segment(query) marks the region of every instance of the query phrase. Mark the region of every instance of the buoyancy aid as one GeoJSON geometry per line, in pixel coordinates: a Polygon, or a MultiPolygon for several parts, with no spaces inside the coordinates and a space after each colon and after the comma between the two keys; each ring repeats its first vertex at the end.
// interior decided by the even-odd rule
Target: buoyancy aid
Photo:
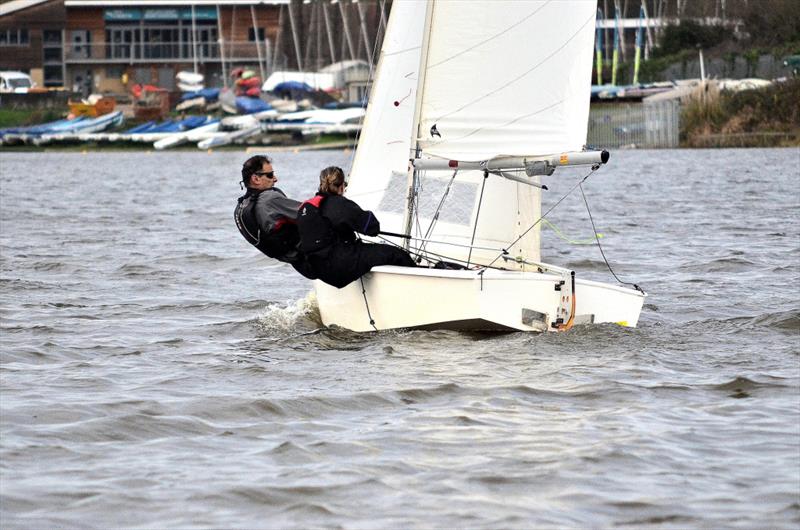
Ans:
{"type": "Polygon", "coordinates": [[[337,240],[336,234],[330,221],[321,215],[321,209],[323,201],[328,197],[324,194],[319,194],[301,204],[298,215],[297,224],[301,235],[299,249],[306,254],[318,253],[333,245],[337,240]]]}
{"type": "Polygon", "coordinates": [[[239,198],[234,214],[236,225],[241,234],[247,241],[269,257],[285,261],[286,256],[296,253],[296,248],[299,238],[297,227],[292,220],[285,218],[280,219],[269,233],[264,234],[260,228],[255,215],[255,207],[259,193],[248,193],[239,198]]]}

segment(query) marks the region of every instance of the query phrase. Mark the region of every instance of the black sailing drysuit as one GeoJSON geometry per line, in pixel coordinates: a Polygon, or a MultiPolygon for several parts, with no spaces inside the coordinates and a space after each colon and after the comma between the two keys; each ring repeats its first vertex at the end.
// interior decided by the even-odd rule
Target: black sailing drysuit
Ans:
{"type": "Polygon", "coordinates": [[[290,264],[303,276],[310,279],[315,278],[302,252],[298,252],[299,235],[295,219],[300,202],[287,198],[280,189],[273,187],[265,190],[248,189],[245,195],[239,198],[234,214],[236,225],[243,237],[267,256],[290,264]]]}
{"type": "Polygon", "coordinates": [[[390,245],[366,243],[356,238],[355,232],[370,236],[378,235],[380,223],[371,212],[362,210],[357,204],[342,196],[320,192],[316,196],[301,205],[297,219],[300,238],[299,250],[306,255],[311,269],[317,278],[334,287],[341,288],[359,278],[373,267],[381,265],[415,266],[414,261],[404,250],[390,245]]]}

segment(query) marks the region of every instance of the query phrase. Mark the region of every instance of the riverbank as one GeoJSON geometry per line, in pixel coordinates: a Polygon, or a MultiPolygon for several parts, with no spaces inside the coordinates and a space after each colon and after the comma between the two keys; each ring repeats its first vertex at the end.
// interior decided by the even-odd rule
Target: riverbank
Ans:
{"type": "MultiPolygon", "coordinates": [[[[711,81],[701,90],[681,103],[680,117],[675,113],[674,121],[679,131],[674,132],[676,140],[670,145],[689,148],[702,147],[765,147],[800,146],[800,79],[795,78],[772,84],[767,87],[736,92],[720,91],[716,83],[711,81]]],[[[634,103],[593,103],[591,109],[601,111],[600,119],[593,114],[590,133],[601,126],[613,129],[608,138],[590,134],[589,144],[612,149],[619,146],[643,146],[637,141],[628,141],[606,144],[633,130],[652,130],[651,122],[657,118],[642,116],[642,122],[632,123],[632,111],[640,104],[634,103]],[[610,117],[620,114],[620,124],[610,117]]],[[[295,150],[352,148],[358,141],[354,137],[337,134],[326,134],[313,136],[285,133],[272,133],[249,140],[252,142],[214,148],[225,150],[241,150],[256,146],[267,146],[271,149],[295,150]]],[[[130,142],[76,142],[71,143],[49,144],[45,146],[25,145],[7,145],[0,147],[1,151],[148,151],[153,149],[152,143],[130,142]]],[[[0,127],[26,126],[62,118],[53,109],[26,110],[0,109],[0,127]]],[[[189,144],[173,149],[184,150],[197,150],[195,146],[189,144]]],[[[137,124],[129,121],[123,127],[127,130],[137,124]]]]}
{"type": "Polygon", "coordinates": [[[763,88],[734,92],[720,92],[712,83],[695,98],[683,105],[681,116],[681,147],[777,147],[800,146],[800,79],[795,78],[763,88]]]}

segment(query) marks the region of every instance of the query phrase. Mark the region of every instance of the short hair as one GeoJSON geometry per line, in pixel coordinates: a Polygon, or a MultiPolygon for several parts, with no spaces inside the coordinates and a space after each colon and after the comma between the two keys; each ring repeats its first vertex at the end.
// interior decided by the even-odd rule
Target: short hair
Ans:
{"type": "Polygon", "coordinates": [[[345,183],[345,176],[343,170],[339,167],[335,166],[331,166],[321,170],[320,177],[319,192],[326,193],[336,193],[340,186],[345,183]]]}
{"type": "Polygon", "coordinates": [[[272,164],[272,160],[268,156],[262,155],[257,155],[250,158],[243,164],[241,172],[242,177],[242,181],[246,187],[249,187],[252,175],[262,169],[264,164],[267,163],[272,164]]]}

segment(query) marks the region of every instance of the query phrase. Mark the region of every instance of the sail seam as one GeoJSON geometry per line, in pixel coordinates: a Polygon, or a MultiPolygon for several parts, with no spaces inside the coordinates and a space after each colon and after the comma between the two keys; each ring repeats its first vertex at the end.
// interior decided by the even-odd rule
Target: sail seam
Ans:
{"type": "Polygon", "coordinates": [[[403,49],[396,51],[390,52],[386,52],[382,53],[383,57],[388,57],[401,54],[407,52],[421,49],[421,46],[417,46],[415,47],[403,49]]]}
{"type": "Polygon", "coordinates": [[[565,41],[562,45],[541,61],[528,70],[501,86],[467,103],[459,108],[440,116],[434,120],[436,122],[458,113],[480,101],[489,97],[501,91],[514,84],[538,68],[564,49],[575,37],[579,35],[587,24],[595,21],[595,16],[593,13],[577,30],[570,38],[565,41]]]}
{"type": "MultiPolygon", "coordinates": [[[[497,128],[500,129],[507,127],[519,121],[541,113],[551,109],[563,103],[563,99],[545,107],[528,114],[520,116],[508,122],[498,126],[497,128]]],[[[465,139],[487,128],[489,126],[485,126],[474,130],[461,137],[451,139],[433,144],[437,147],[465,139]]]]}
{"type": "Polygon", "coordinates": [[[520,25],[527,20],[538,13],[542,9],[548,5],[553,0],[549,0],[528,15],[516,23],[506,28],[494,35],[470,47],[459,52],[428,67],[429,70],[450,61],[501,36],[520,25]]]}

